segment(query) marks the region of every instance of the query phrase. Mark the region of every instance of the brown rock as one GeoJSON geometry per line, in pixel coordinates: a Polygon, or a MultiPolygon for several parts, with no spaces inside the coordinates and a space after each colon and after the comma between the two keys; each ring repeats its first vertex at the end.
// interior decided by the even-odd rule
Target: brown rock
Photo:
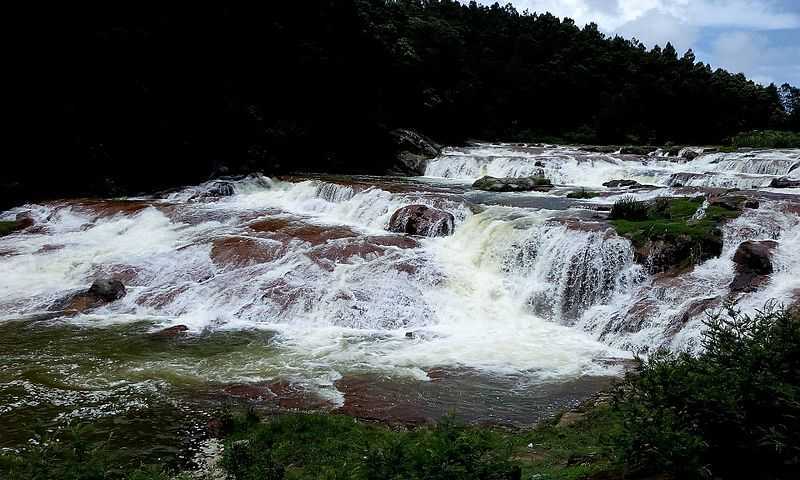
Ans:
{"type": "Polygon", "coordinates": [[[431,237],[446,236],[452,234],[454,230],[454,216],[448,212],[423,205],[410,205],[399,209],[391,217],[388,228],[392,232],[431,237]]]}
{"type": "Polygon", "coordinates": [[[261,263],[269,263],[280,257],[283,253],[284,249],[283,245],[273,243],[247,237],[226,237],[213,241],[210,255],[213,262],[219,266],[241,267],[261,263]]]}
{"type": "Polygon", "coordinates": [[[773,251],[778,246],[777,242],[770,240],[763,241],[745,241],[738,248],[734,255],[733,260],[735,263],[736,276],[730,286],[731,292],[751,292],[757,290],[758,287],[766,281],[768,276],[773,272],[773,267],[771,259],[773,251]]]}
{"type": "Polygon", "coordinates": [[[175,338],[188,331],[190,329],[184,325],[177,325],[175,326],[166,328],[157,332],[153,333],[153,337],[164,338],[175,338]]]}

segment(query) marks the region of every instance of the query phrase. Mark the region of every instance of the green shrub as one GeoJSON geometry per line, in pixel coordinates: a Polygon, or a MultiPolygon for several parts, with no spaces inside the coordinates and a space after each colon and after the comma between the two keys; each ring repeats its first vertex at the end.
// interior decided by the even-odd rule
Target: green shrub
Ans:
{"type": "Polygon", "coordinates": [[[731,145],[735,147],[770,148],[800,148],[800,132],[780,131],[766,130],[764,131],[755,131],[744,133],[740,133],[731,139],[731,145]]]}
{"type": "Polygon", "coordinates": [[[39,434],[35,440],[35,445],[17,454],[9,453],[0,455],[0,477],[4,480],[49,480],[53,479],[66,480],[165,480],[172,478],[159,466],[130,466],[122,465],[120,460],[108,447],[107,442],[98,442],[89,440],[93,433],[91,425],[73,425],[56,438],[44,433],[39,434]]]}
{"type": "Polygon", "coordinates": [[[624,220],[635,221],[646,220],[648,217],[648,206],[646,202],[642,201],[638,201],[633,197],[623,197],[623,198],[615,202],[610,213],[609,218],[615,220],[624,220]]]}
{"type": "Polygon", "coordinates": [[[629,377],[616,402],[623,417],[624,429],[617,439],[626,463],[632,468],[671,473],[677,478],[756,478],[773,479],[790,478],[800,470],[800,334],[800,321],[796,315],[769,305],[752,317],[730,309],[709,317],[703,340],[704,352],[698,356],[658,352],[643,362],[638,373],[629,377]]]}
{"type": "Polygon", "coordinates": [[[510,460],[511,444],[504,436],[489,429],[466,427],[448,417],[434,427],[422,427],[411,431],[394,430],[381,426],[366,424],[349,417],[330,415],[298,415],[276,416],[265,422],[247,426],[240,422],[240,428],[227,439],[223,465],[227,472],[236,480],[295,478],[312,479],[324,478],[389,479],[464,479],[509,480],[519,478],[520,471],[510,460]]]}
{"type": "Polygon", "coordinates": [[[435,428],[417,430],[400,437],[396,437],[370,450],[366,464],[367,479],[374,480],[394,479],[423,480],[490,480],[519,479],[521,471],[509,461],[511,450],[509,445],[498,445],[492,433],[485,429],[477,429],[465,427],[451,418],[444,418],[435,428]]]}

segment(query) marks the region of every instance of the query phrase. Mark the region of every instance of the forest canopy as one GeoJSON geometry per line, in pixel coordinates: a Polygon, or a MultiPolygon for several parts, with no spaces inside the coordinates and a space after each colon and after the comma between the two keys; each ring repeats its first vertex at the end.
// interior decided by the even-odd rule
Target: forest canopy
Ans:
{"type": "Polygon", "coordinates": [[[792,86],[758,85],[741,75],[709,67],[691,52],[679,53],[669,44],[647,48],[635,39],[606,36],[594,23],[582,27],[547,13],[521,13],[512,7],[442,0],[304,0],[230,6],[124,5],[65,5],[52,8],[34,23],[35,51],[27,60],[36,72],[25,128],[33,145],[7,172],[18,187],[39,174],[44,161],[56,181],[36,188],[85,191],[114,186],[122,190],[151,189],[204,178],[222,164],[232,170],[362,172],[380,172],[387,132],[398,127],[414,128],[442,142],[461,142],[467,139],[531,141],[552,137],[575,143],[716,143],[740,132],[756,129],[800,130],[800,93],[792,86]]]}

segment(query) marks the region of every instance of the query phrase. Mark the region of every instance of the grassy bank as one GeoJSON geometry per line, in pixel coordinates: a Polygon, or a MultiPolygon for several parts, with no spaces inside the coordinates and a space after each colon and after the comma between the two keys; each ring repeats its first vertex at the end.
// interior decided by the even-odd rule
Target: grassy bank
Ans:
{"type": "MultiPolygon", "coordinates": [[[[729,478],[788,479],[800,471],[800,355],[800,315],[768,304],[763,311],[752,317],[730,310],[708,318],[703,342],[704,352],[698,356],[661,352],[640,363],[638,371],[628,376],[608,402],[597,402],[526,432],[464,425],[450,417],[436,425],[409,429],[364,422],[345,416],[313,414],[291,414],[262,418],[252,413],[220,416],[225,446],[221,464],[228,477],[235,480],[326,479],[381,479],[502,480],[675,478],[680,479],[729,478]]],[[[80,429],[65,432],[57,443],[43,439],[24,453],[0,456],[0,477],[13,480],[34,478],[159,480],[172,476],[159,466],[119,465],[103,444],[87,444],[80,429]]]]}

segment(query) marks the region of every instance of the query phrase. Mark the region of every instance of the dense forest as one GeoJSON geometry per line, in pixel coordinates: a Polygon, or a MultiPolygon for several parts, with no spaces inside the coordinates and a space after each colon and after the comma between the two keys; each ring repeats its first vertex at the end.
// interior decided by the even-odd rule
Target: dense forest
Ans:
{"type": "Polygon", "coordinates": [[[308,0],[255,3],[245,6],[116,5],[63,5],[38,14],[30,29],[31,44],[22,70],[36,72],[24,87],[29,94],[20,123],[27,148],[6,167],[3,189],[8,197],[150,190],[203,179],[224,165],[228,172],[257,169],[269,172],[304,170],[347,172],[381,172],[388,147],[387,132],[396,127],[412,127],[445,143],[471,139],[534,141],[553,137],[576,143],[711,143],[750,129],[800,129],[800,92],[794,87],[759,86],[746,78],[699,62],[691,51],[681,54],[669,44],[648,49],[637,40],[606,36],[593,23],[583,27],[547,13],[520,13],[510,6],[488,6],[450,0],[308,0]]]}

